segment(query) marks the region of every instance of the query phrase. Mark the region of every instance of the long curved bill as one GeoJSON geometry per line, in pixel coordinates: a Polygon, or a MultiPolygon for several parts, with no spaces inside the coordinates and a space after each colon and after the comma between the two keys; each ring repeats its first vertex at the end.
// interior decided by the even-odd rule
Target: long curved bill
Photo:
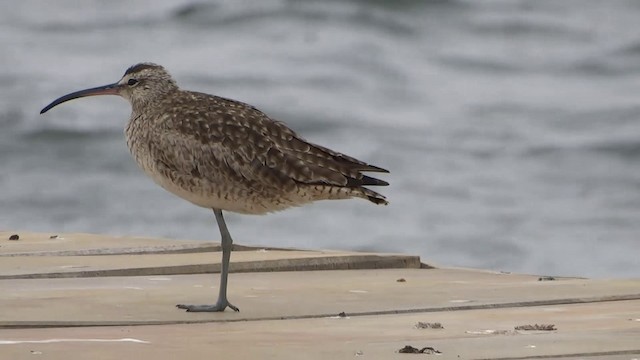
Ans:
{"type": "Polygon", "coordinates": [[[77,91],[63,96],[55,100],[40,111],[40,115],[44,113],[56,106],[67,101],[83,97],[101,95],[118,95],[120,85],[117,82],[112,84],[106,85],[88,89],[77,91]]]}

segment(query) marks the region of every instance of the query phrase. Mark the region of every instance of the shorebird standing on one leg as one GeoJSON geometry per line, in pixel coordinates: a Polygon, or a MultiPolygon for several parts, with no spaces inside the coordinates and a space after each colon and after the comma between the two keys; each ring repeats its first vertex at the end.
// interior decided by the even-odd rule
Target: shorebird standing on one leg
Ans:
{"type": "Polygon", "coordinates": [[[370,165],[356,159],[306,141],[281,122],[274,121],[253,106],[237,101],[197,92],[181,90],[167,71],[161,66],[151,63],[140,63],[129,68],[118,82],[108,85],[79,91],[60,97],[41,110],[41,114],[55,106],[72,99],[96,95],[118,95],[128,100],[133,109],[125,131],[128,147],[138,165],[158,184],[170,192],[201,207],[213,209],[221,234],[222,266],[218,301],[212,305],[176,305],[188,311],[207,312],[223,311],[228,307],[239,310],[227,300],[227,281],[232,240],[223,217],[222,210],[246,214],[262,214],[305,204],[316,200],[362,198],[377,204],[387,204],[385,197],[363,186],[387,186],[387,182],[364,175],[361,172],[389,172],[384,169],[370,165]]]}

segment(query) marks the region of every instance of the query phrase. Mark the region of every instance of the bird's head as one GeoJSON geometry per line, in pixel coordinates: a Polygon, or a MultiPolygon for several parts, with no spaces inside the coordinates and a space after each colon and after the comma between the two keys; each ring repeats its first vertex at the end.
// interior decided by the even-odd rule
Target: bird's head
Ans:
{"type": "Polygon", "coordinates": [[[126,99],[135,107],[142,105],[178,89],[177,85],[171,76],[162,66],[151,63],[140,63],[128,68],[122,78],[116,83],[78,91],[65,95],[55,100],[50,104],[41,110],[41,114],[62,103],[71,100],[82,97],[101,95],[117,95],[126,99]]]}

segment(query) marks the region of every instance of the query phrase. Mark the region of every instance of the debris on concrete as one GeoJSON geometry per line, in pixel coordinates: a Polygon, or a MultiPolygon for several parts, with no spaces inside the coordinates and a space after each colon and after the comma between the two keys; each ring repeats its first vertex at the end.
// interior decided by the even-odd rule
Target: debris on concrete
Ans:
{"type": "Polygon", "coordinates": [[[417,348],[409,345],[407,345],[401,349],[398,350],[398,353],[422,354],[441,354],[441,352],[437,350],[432,347],[424,347],[420,349],[417,348]]]}
{"type": "Polygon", "coordinates": [[[10,236],[9,239],[10,240],[19,240],[19,236],[18,234],[14,234],[10,236]]]}
{"type": "Polygon", "coordinates": [[[553,331],[557,330],[557,329],[554,324],[536,324],[532,325],[527,325],[515,326],[514,328],[515,330],[530,331],[553,331]]]}
{"type": "Polygon", "coordinates": [[[542,276],[544,277],[540,277],[539,276],[538,281],[553,281],[558,280],[554,277],[552,276],[542,276]]]}
{"type": "Polygon", "coordinates": [[[345,312],[341,312],[338,314],[333,316],[329,316],[328,318],[333,319],[350,319],[350,318],[345,312]]]}
{"type": "Polygon", "coordinates": [[[437,322],[433,323],[427,322],[419,322],[414,326],[418,329],[444,329],[444,328],[441,323],[437,322]]]}

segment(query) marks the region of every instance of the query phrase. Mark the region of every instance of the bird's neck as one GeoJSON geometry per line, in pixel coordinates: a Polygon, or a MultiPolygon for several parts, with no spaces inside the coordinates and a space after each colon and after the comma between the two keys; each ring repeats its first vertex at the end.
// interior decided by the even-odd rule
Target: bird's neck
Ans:
{"type": "Polygon", "coordinates": [[[163,103],[167,98],[173,96],[168,92],[166,93],[158,93],[148,97],[133,99],[130,100],[131,106],[132,106],[133,114],[140,114],[149,111],[153,109],[157,109],[159,105],[163,103]]]}

